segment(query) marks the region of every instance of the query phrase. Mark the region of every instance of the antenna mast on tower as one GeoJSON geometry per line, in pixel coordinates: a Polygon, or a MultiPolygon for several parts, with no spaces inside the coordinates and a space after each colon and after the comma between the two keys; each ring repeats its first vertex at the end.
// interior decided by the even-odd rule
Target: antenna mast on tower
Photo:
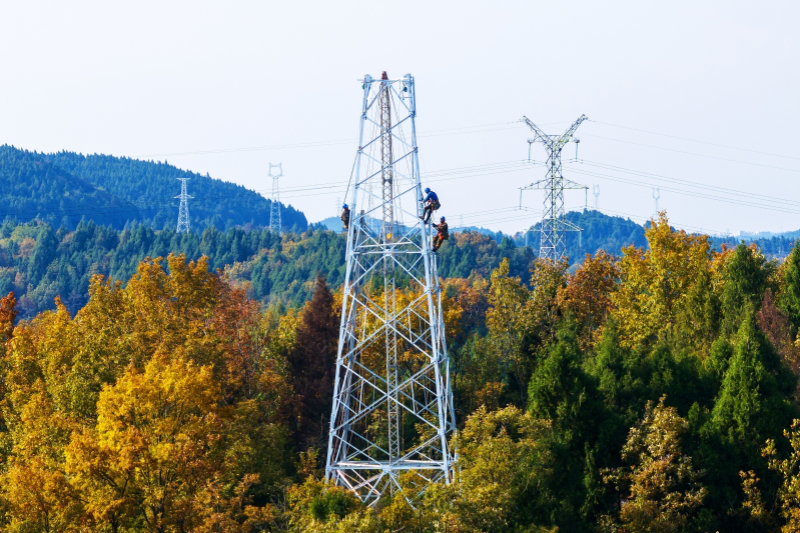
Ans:
{"type": "Polygon", "coordinates": [[[282,177],[282,163],[276,164],[269,163],[269,175],[272,179],[272,191],[270,217],[270,231],[274,233],[280,234],[282,229],[281,212],[279,194],[279,178],[282,177]],[[273,174],[273,168],[277,168],[277,174],[273,174]]]}
{"type": "Polygon", "coordinates": [[[181,194],[175,197],[180,199],[178,219],[176,233],[189,233],[190,228],[190,224],[188,208],[188,199],[194,198],[187,194],[187,186],[186,182],[191,178],[177,178],[181,183],[181,194]]]}
{"type": "Polygon", "coordinates": [[[561,153],[564,146],[571,141],[575,141],[573,135],[582,122],[588,118],[582,114],[562,135],[548,135],[526,117],[522,117],[522,122],[526,123],[534,133],[534,139],[529,140],[529,146],[534,142],[541,142],[547,151],[548,157],[546,164],[548,168],[545,179],[521,188],[521,190],[545,190],[543,218],[541,224],[541,232],[539,254],[539,259],[559,260],[565,252],[565,231],[583,231],[580,227],[565,220],[564,189],[588,189],[588,187],[563,178],[562,169],[561,153]]]}
{"type": "Polygon", "coordinates": [[[448,435],[456,428],[449,382],[449,368],[435,255],[431,249],[431,227],[421,221],[422,199],[415,125],[416,107],[414,78],[409,74],[400,79],[389,79],[385,72],[379,80],[367,75],[362,81],[363,97],[359,146],[351,184],[351,222],[349,226],[340,332],[325,477],[354,492],[364,502],[374,504],[383,494],[401,492],[410,500],[429,484],[442,479],[450,482],[454,457],[448,447],[448,435]]]}

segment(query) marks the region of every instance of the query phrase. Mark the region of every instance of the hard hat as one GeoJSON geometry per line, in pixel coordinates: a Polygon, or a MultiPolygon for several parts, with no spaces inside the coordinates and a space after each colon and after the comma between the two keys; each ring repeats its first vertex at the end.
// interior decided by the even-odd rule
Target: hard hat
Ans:
{"type": "Polygon", "coordinates": [[[442,222],[446,221],[445,220],[445,218],[443,215],[440,220],[442,222]]]}
{"type": "Polygon", "coordinates": [[[432,190],[429,188],[425,188],[425,192],[428,193],[432,190]]]}
{"type": "Polygon", "coordinates": [[[343,210],[344,209],[348,208],[348,205],[347,204],[343,204],[342,208],[343,206],[343,210]]]}

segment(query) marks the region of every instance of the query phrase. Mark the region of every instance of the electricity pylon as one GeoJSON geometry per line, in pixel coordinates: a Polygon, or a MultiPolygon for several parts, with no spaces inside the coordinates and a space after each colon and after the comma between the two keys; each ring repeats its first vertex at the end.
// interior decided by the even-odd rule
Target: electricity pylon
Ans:
{"type": "Polygon", "coordinates": [[[186,182],[191,178],[178,178],[181,183],[181,194],[175,197],[180,199],[179,210],[176,233],[189,233],[190,228],[190,224],[188,208],[188,200],[194,197],[187,195],[187,187],[186,182]]]}
{"type": "Polygon", "coordinates": [[[563,178],[562,169],[561,153],[564,146],[569,142],[574,140],[573,135],[582,122],[588,118],[582,114],[562,135],[548,135],[526,117],[522,117],[522,122],[526,123],[534,133],[534,139],[529,140],[530,144],[538,141],[542,143],[548,154],[546,165],[548,170],[545,178],[520,189],[522,190],[546,190],[540,233],[539,259],[559,260],[565,252],[565,231],[583,231],[580,227],[565,220],[564,195],[564,189],[588,189],[588,187],[563,178]]]}
{"type": "Polygon", "coordinates": [[[282,229],[282,225],[279,194],[279,178],[282,177],[282,163],[276,164],[270,163],[268,175],[272,178],[272,191],[270,217],[270,231],[274,233],[280,234],[282,229]],[[277,168],[277,174],[273,174],[273,168],[277,168]]]}
{"type": "Polygon", "coordinates": [[[660,192],[660,188],[653,188],[652,191],[654,202],[655,207],[654,216],[655,219],[658,219],[659,215],[659,206],[660,192]]]}
{"type": "Polygon", "coordinates": [[[340,332],[325,477],[354,492],[365,503],[373,504],[385,494],[400,492],[410,501],[429,484],[443,479],[450,483],[454,457],[448,446],[448,437],[455,427],[436,255],[431,250],[431,226],[422,222],[422,196],[415,125],[416,107],[414,78],[409,74],[400,79],[389,79],[385,72],[379,80],[367,75],[362,82],[363,96],[359,146],[351,182],[351,218],[348,234],[340,332]]]}
{"type": "Polygon", "coordinates": [[[592,186],[592,191],[595,199],[594,204],[594,206],[595,210],[599,210],[599,202],[600,188],[598,184],[596,184],[592,186]]]}

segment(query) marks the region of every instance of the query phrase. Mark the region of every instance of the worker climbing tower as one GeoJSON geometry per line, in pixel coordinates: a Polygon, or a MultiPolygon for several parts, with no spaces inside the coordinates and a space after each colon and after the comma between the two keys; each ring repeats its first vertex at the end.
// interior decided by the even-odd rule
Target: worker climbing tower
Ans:
{"type": "Polygon", "coordinates": [[[569,141],[577,141],[572,136],[583,121],[588,118],[582,114],[562,135],[547,135],[524,115],[522,121],[528,125],[534,134],[534,138],[528,143],[541,142],[547,151],[548,157],[546,164],[547,173],[545,178],[520,189],[525,190],[535,189],[545,190],[544,207],[540,231],[539,259],[559,260],[565,253],[564,232],[569,231],[583,231],[579,227],[565,219],[564,194],[564,189],[588,189],[588,187],[563,178],[561,154],[563,148],[569,141]]]}
{"type": "Polygon", "coordinates": [[[435,255],[431,250],[431,228],[420,219],[422,196],[415,125],[416,109],[414,78],[409,74],[400,79],[389,79],[385,72],[379,80],[367,75],[362,82],[363,96],[359,145],[350,185],[351,220],[349,225],[340,332],[325,477],[354,492],[364,502],[372,504],[385,494],[400,492],[410,500],[432,482],[451,479],[453,457],[446,440],[456,426],[449,383],[449,368],[435,255]]]}

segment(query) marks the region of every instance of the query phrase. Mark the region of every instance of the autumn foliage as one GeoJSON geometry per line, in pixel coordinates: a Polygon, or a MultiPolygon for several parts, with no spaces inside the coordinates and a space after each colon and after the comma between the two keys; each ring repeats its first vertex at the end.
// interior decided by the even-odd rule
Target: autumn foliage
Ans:
{"type": "MultiPolygon", "coordinates": [[[[13,532],[279,532],[616,532],[797,531],[800,523],[800,393],[800,246],[782,264],[745,245],[715,251],[706,237],[673,230],[663,214],[646,229],[648,248],[626,248],[620,258],[601,251],[572,266],[565,260],[520,263],[524,255],[506,255],[497,268],[484,266],[440,282],[458,429],[451,442],[459,457],[451,484],[437,483],[421,493],[388,495],[372,507],[364,507],[348,490],[324,480],[324,464],[342,296],[320,276],[302,289],[312,296],[303,306],[261,305],[247,297],[248,286],[209,269],[206,259],[188,263],[182,255],[144,261],[126,283],[97,276],[91,280],[88,303],[73,315],[58,299],[55,310],[18,322],[14,294],[0,299],[0,528],[13,532]]],[[[455,238],[460,254],[480,253],[483,240],[468,235],[455,238]]],[[[393,296],[401,300],[416,296],[400,283],[393,296]]],[[[365,353],[378,362],[382,353],[365,353]]]]}

